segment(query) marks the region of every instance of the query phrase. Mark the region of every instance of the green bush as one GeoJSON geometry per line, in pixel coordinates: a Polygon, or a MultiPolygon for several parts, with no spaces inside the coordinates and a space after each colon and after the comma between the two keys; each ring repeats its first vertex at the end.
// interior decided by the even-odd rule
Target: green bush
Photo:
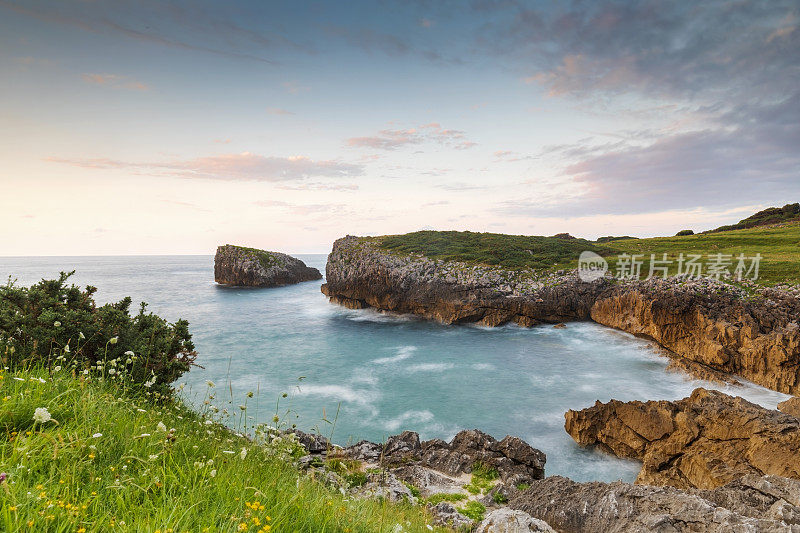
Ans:
{"type": "Polygon", "coordinates": [[[694,231],[690,229],[684,229],[686,230],[682,230],[677,233],[676,236],[687,236],[694,235],[694,231]]]}
{"type": "Polygon", "coordinates": [[[146,312],[146,304],[142,303],[138,313],[132,316],[130,312],[131,298],[127,297],[119,302],[97,306],[93,298],[96,288],[89,285],[83,290],[66,282],[74,272],[61,273],[58,279],[42,281],[29,287],[19,287],[10,278],[6,285],[0,287],[0,357],[6,367],[19,368],[42,365],[52,369],[72,369],[75,373],[90,374],[121,381],[133,387],[164,395],[170,392],[170,384],[190,368],[196,356],[186,320],[178,320],[173,325],[157,315],[146,312]]]}

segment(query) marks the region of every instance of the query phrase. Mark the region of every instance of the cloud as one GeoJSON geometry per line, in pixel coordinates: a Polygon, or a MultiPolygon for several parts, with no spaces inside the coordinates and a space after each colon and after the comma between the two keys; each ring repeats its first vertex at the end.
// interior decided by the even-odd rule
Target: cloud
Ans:
{"type": "Polygon", "coordinates": [[[768,106],[759,104],[739,106],[720,119],[723,124],[739,126],[664,135],[648,145],[577,154],[574,162],[566,166],[565,175],[574,187],[572,194],[544,202],[539,197],[506,202],[497,209],[505,215],[532,216],[563,216],[566,211],[582,216],[600,214],[630,214],[672,209],[721,208],[734,206],[746,199],[749,204],[781,202],[800,197],[800,151],[800,91],[791,97],[768,106]]]}
{"type": "Polygon", "coordinates": [[[268,200],[252,202],[257,206],[270,208],[275,207],[282,209],[293,215],[306,216],[321,214],[325,214],[329,216],[347,215],[351,213],[345,204],[294,204],[282,201],[268,200]]]}
{"type": "Polygon", "coordinates": [[[274,115],[294,115],[295,113],[286,110],[281,108],[271,107],[267,107],[266,109],[267,113],[274,115]]]}
{"type": "Polygon", "coordinates": [[[102,158],[96,159],[66,159],[51,157],[47,161],[68,164],[84,168],[101,169],[125,169],[144,174],[170,175],[186,178],[201,178],[228,181],[258,181],[273,182],[301,180],[313,177],[326,177],[335,178],[359,176],[363,174],[363,166],[334,160],[326,160],[316,161],[304,156],[278,157],[261,155],[245,152],[237,154],[225,154],[192,159],[163,162],[127,162],[102,158]]]}
{"type": "Polygon", "coordinates": [[[282,82],[282,85],[285,91],[291,94],[297,94],[307,92],[310,90],[310,87],[301,85],[297,82],[293,81],[282,82]]]}
{"type": "Polygon", "coordinates": [[[285,190],[313,190],[336,191],[354,191],[359,189],[359,185],[352,183],[304,183],[306,184],[292,185],[278,185],[277,188],[285,190]]]}
{"type": "Polygon", "coordinates": [[[149,90],[149,86],[141,82],[131,79],[126,76],[111,74],[91,74],[87,73],[82,75],[83,80],[88,83],[116,88],[120,88],[143,91],[149,90]]]}
{"type": "Polygon", "coordinates": [[[467,140],[463,131],[443,128],[439,123],[429,123],[418,127],[406,129],[387,129],[379,131],[376,135],[363,137],[354,137],[346,140],[347,145],[353,147],[363,147],[386,150],[394,150],[403,146],[427,143],[436,143],[457,149],[470,149],[478,143],[467,140]]]}

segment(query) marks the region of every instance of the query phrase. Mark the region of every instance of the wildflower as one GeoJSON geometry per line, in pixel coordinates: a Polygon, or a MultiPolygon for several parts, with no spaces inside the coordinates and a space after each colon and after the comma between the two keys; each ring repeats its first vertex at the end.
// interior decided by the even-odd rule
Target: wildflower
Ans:
{"type": "Polygon", "coordinates": [[[247,523],[243,522],[238,525],[238,531],[246,531],[248,530],[248,526],[247,523]]]}
{"type": "Polygon", "coordinates": [[[55,327],[59,327],[61,326],[61,322],[59,321],[55,321],[54,324],[55,327]]]}
{"type": "Polygon", "coordinates": [[[128,350],[123,354],[129,357],[133,357],[135,355],[133,351],[128,350]]]}
{"type": "Polygon", "coordinates": [[[109,341],[109,343],[113,345],[117,343],[118,341],[118,336],[114,336],[116,337],[112,337],[109,341]]]}
{"type": "Polygon", "coordinates": [[[252,398],[254,395],[253,391],[249,391],[247,394],[248,399],[249,398],[252,398]]]}
{"type": "Polygon", "coordinates": [[[33,420],[38,423],[43,424],[53,419],[47,408],[43,407],[38,407],[40,408],[36,408],[33,416],[33,420]]]}
{"type": "Polygon", "coordinates": [[[156,378],[154,375],[152,378],[144,383],[144,385],[146,388],[150,388],[156,382],[156,378]]]}
{"type": "Polygon", "coordinates": [[[91,436],[94,438],[98,438],[102,437],[102,433],[95,433],[91,436]]]}
{"type": "Polygon", "coordinates": [[[246,405],[239,405],[240,410],[244,411],[245,410],[247,409],[246,405]]]}
{"type": "Polygon", "coordinates": [[[213,423],[213,421],[211,420],[205,420],[204,424],[207,425],[212,425],[213,423]]]}
{"type": "Polygon", "coordinates": [[[243,447],[239,455],[241,460],[243,460],[246,458],[247,454],[247,449],[243,447]]]}
{"type": "Polygon", "coordinates": [[[79,332],[79,339],[83,340],[85,339],[85,335],[81,332],[79,332]]]}
{"type": "Polygon", "coordinates": [[[209,473],[210,477],[215,477],[217,472],[217,470],[216,469],[212,469],[209,473]]]}
{"type": "Polygon", "coordinates": [[[147,458],[152,461],[158,459],[159,455],[157,454],[152,454],[147,458]]]}
{"type": "Polygon", "coordinates": [[[215,387],[215,383],[213,381],[209,380],[207,380],[207,386],[211,388],[215,387]]]}
{"type": "Polygon", "coordinates": [[[70,348],[68,344],[67,343],[64,347],[64,352],[66,353],[70,353],[70,348]]]}
{"type": "Polygon", "coordinates": [[[4,483],[7,478],[7,474],[4,472],[0,472],[0,483],[4,483]]]}
{"type": "Polygon", "coordinates": [[[59,371],[63,368],[59,365],[58,365],[54,367],[54,371],[58,372],[59,371]]]}
{"type": "Polygon", "coordinates": [[[109,375],[114,375],[116,374],[116,370],[113,368],[112,368],[108,370],[109,375]]]}
{"type": "Polygon", "coordinates": [[[163,431],[166,432],[167,430],[167,429],[166,425],[162,422],[161,421],[157,424],[157,428],[159,431],[163,431]]]}

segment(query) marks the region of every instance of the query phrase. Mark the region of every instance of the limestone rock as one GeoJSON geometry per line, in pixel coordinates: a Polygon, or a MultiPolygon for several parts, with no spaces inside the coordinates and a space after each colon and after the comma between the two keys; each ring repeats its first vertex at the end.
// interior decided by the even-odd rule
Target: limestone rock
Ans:
{"type": "Polygon", "coordinates": [[[441,503],[428,508],[433,516],[435,525],[450,527],[454,529],[464,528],[468,528],[472,526],[473,522],[470,518],[462,514],[451,504],[447,502],[439,502],[441,503]]]}
{"type": "Polygon", "coordinates": [[[597,482],[579,483],[557,475],[537,482],[509,503],[510,508],[521,510],[547,523],[558,531],[565,533],[626,532],[651,532],[662,533],[705,532],[711,533],[748,532],[770,533],[777,532],[800,533],[799,508],[797,499],[786,500],[782,494],[794,494],[800,487],[798,481],[771,477],[748,477],[750,497],[743,496],[741,486],[728,485],[711,491],[683,491],[675,488],[634,485],[620,482],[608,483],[597,482]],[[775,490],[768,489],[773,484],[779,487],[775,490]],[[760,488],[767,487],[766,492],[760,492],[760,488]]]}
{"type": "Polygon", "coordinates": [[[667,485],[682,488],[713,489],[747,475],[771,474],[800,480],[800,420],[790,415],[758,406],[738,397],[732,397],[720,392],[698,388],[689,397],[679,401],[620,402],[615,400],[578,411],[570,411],[565,414],[567,432],[581,445],[595,445],[618,456],[639,459],[644,464],[635,482],[642,484],[667,485]]]}
{"type": "Polygon", "coordinates": [[[513,321],[521,326],[591,319],[599,323],[653,339],[676,356],[698,364],[710,372],[734,374],[781,392],[800,394],[800,298],[791,291],[775,288],[752,287],[758,298],[752,298],[741,288],[713,279],[688,280],[679,278],[621,281],[612,284],[604,277],[589,283],[580,280],[576,271],[540,274],[531,270],[513,270],[432,259],[418,255],[402,255],[382,250],[376,240],[348,236],[335,242],[326,267],[327,281],[321,288],[331,301],[353,308],[372,307],[383,310],[415,314],[450,324],[475,321],[492,327],[513,321]]]}
{"type": "Polygon", "coordinates": [[[800,418],[800,397],[794,397],[778,404],[778,409],[783,412],[789,414],[798,418],[800,418]]]}
{"type": "Polygon", "coordinates": [[[531,533],[536,532],[555,533],[555,530],[550,527],[546,522],[532,517],[523,511],[515,510],[507,508],[501,508],[488,513],[484,519],[476,528],[475,533],[531,533]]]}
{"type": "Polygon", "coordinates": [[[320,279],[322,275],[317,269],[307,266],[300,260],[285,254],[226,244],[218,247],[215,257],[214,275],[217,283],[225,285],[261,287],[273,287],[320,279]]]}

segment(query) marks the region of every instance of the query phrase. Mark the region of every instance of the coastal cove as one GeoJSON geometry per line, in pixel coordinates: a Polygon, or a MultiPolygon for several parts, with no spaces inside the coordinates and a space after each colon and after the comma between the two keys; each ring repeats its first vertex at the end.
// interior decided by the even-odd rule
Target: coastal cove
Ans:
{"type": "MultiPolygon", "coordinates": [[[[15,277],[23,286],[74,269],[73,284],[98,286],[97,301],[114,301],[128,295],[149,302],[150,310],[170,320],[187,319],[199,354],[197,367],[182,378],[188,398],[201,403],[207,391],[206,380],[217,382],[217,403],[221,408],[229,399],[235,409],[251,390],[250,411],[261,422],[273,418],[276,401],[284,391],[290,395],[277,409],[287,422],[307,431],[317,426],[324,435],[330,435],[332,427],[321,419],[333,421],[341,404],[332,440],[344,444],[362,439],[378,441],[409,428],[425,438],[450,438],[461,429],[478,428],[500,439],[506,434],[516,435],[547,454],[546,474],[560,474],[576,480],[634,480],[640,464],[579,448],[563,429],[565,411],[591,406],[595,400],[678,399],[688,395],[696,387],[716,388],[772,408],[787,396],[755,386],[723,387],[664,370],[668,363],[655,344],[591,322],[575,322],[560,330],[548,325],[525,328],[514,325],[491,328],[479,326],[448,326],[412,317],[377,313],[374,309],[353,310],[330,304],[319,288],[323,280],[272,289],[245,289],[221,287],[213,282],[213,256],[134,256],[126,257],[52,257],[0,259],[0,275],[15,277]]],[[[324,272],[326,255],[298,255],[307,264],[324,272]]]]}

